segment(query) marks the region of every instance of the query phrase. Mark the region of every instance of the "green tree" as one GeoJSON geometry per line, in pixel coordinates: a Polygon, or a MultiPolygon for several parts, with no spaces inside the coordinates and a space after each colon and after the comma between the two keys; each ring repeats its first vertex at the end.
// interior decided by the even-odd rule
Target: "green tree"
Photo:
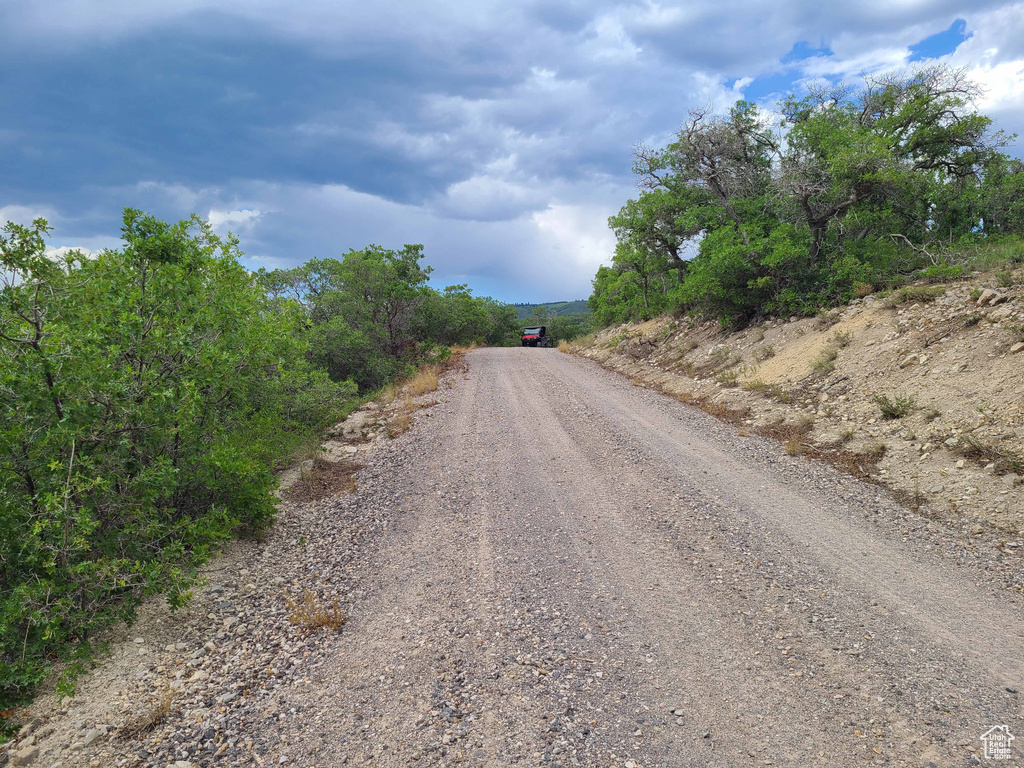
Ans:
{"type": "Polygon", "coordinates": [[[295,442],[327,422],[343,390],[306,364],[301,313],[269,300],[238,261],[237,241],[215,237],[206,222],[194,218],[172,225],[130,209],[124,215],[124,247],[88,259],[74,253],[56,261],[45,255],[46,221],[38,220],[29,228],[8,223],[0,240],[0,261],[5,279],[0,295],[0,573],[0,709],[24,698],[45,672],[50,659],[82,644],[93,630],[130,615],[137,600],[144,594],[167,593],[173,606],[184,602],[199,567],[223,540],[241,530],[266,527],[274,515],[274,463],[295,442]]]}

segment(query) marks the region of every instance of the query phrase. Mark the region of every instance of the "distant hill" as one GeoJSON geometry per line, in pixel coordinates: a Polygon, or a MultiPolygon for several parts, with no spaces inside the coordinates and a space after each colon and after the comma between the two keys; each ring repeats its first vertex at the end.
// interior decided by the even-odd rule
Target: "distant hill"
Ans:
{"type": "Polygon", "coordinates": [[[542,304],[529,304],[525,303],[512,305],[517,309],[518,319],[525,319],[531,316],[537,307],[544,307],[547,313],[559,316],[580,315],[589,314],[591,311],[586,300],[578,300],[574,301],[553,302],[542,304]]]}

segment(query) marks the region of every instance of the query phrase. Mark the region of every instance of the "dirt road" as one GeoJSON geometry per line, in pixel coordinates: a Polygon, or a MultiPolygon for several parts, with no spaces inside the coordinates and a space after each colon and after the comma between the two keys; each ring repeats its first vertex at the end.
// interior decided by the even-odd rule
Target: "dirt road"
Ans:
{"type": "Polygon", "coordinates": [[[290,740],[291,764],[457,765],[733,766],[756,765],[967,765],[984,761],[980,734],[998,724],[1024,734],[1020,692],[1024,684],[1024,628],[1018,595],[1002,586],[1008,565],[994,566],[954,532],[899,508],[882,491],[783,452],[778,444],[737,431],[669,398],[641,389],[593,364],[551,350],[489,349],[471,353],[469,374],[404,439],[408,473],[365,489],[367,504],[394,506],[395,519],[378,553],[372,591],[306,694],[302,730],[290,740]]]}

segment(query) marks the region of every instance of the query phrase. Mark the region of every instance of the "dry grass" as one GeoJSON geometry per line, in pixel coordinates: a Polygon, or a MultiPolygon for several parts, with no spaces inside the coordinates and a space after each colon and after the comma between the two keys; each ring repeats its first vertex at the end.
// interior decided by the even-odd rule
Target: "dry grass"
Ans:
{"type": "Polygon", "coordinates": [[[795,398],[792,392],[779,385],[774,383],[770,384],[759,379],[755,379],[743,384],[743,388],[760,394],[766,397],[770,397],[784,404],[789,404],[793,402],[795,398]]]}
{"type": "Polygon", "coordinates": [[[314,461],[312,470],[302,474],[297,482],[286,491],[286,496],[291,500],[305,503],[340,494],[354,491],[357,486],[355,475],[364,465],[351,461],[330,461],[319,456],[314,461]]]}
{"type": "Polygon", "coordinates": [[[128,722],[118,730],[118,736],[123,739],[131,739],[150,732],[164,721],[170,713],[174,695],[174,690],[167,686],[149,705],[142,714],[128,722]]]}
{"type": "Polygon", "coordinates": [[[412,415],[416,407],[411,397],[407,396],[404,402],[389,420],[387,426],[387,431],[388,437],[393,439],[408,430],[412,423],[412,415]]]}
{"type": "Polygon", "coordinates": [[[916,303],[921,304],[933,301],[940,296],[944,295],[946,291],[944,287],[931,285],[926,286],[915,285],[906,286],[895,291],[886,298],[884,302],[887,307],[894,308],[903,305],[916,303]]]}
{"type": "Polygon", "coordinates": [[[872,471],[886,454],[886,444],[878,442],[871,445],[860,451],[851,451],[827,447],[815,451],[814,456],[819,459],[828,463],[845,473],[861,479],[868,479],[872,471]]]}
{"type": "Polygon", "coordinates": [[[563,339],[558,342],[557,349],[559,351],[567,354],[571,352],[572,347],[568,341],[563,339]]]}
{"type": "Polygon", "coordinates": [[[436,390],[438,385],[438,366],[430,365],[422,368],[413,376],[405,382],[404,389],[410,396],[414,397],[422,395],[436,390]]]}
{"type": "Polygon", "coordinates": [[[835,362],[838,356],[838,349],[834,347],[827,347],[812,364],[812,369],[815,373],[822,374],[830,373],[835,370],[835,362]]]}
{"type": "Polygon", "coordinates": [[[802,417],[796,421],[788,422],[783,418],[779,418],[767,424],[756,426],[753,429],[757,434],[787,442],[794,441],[800,442],[810,433],[814,425],[814,418],[802,417]]]}
{"type": "Polygon", "coordinates": [[[801,441],[794,439],[789,439],[784,444],[784,449],[787,455],[794,456],[805,453],[805,446],[801,441]]]}
{"type": "Polygon", "coordinates": [[[1024,472],[1024,457],[1003,447],[984,442],[972,435],[963,435],[954,450],[961,455],[981,465],[993,464],[996,474],[1003,475],[1013,473],[1019,474],[1024,472]]]}
{"type": "Polygon", "coordinates": [[[398,393],[397,388],[394,384],[389,384],[382,388],[376,399],[380,403],[385,406],[391,404],[396,398],[398,393]]]}
{"type": "Polygon", "coordinates": [[[342,612],[337,597],[330,601],[319,598],[306,587],[301,601],[295,601],[286,596],[286,600],[289,613],[288,620],[293,624],[308,633],[312,633],[322,629],[337,631],[345,624],[346,618],[342,612]]]}

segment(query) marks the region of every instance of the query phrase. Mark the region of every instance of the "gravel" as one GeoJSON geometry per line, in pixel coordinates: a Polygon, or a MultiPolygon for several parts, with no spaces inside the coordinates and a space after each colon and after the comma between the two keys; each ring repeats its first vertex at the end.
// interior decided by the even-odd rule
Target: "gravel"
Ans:
{"type": "Polygon", "coordinates": [[[471,352],[469,374],[454,373],[405,435],[361,452],[357,491],[307,504],[283,502],[279,525],[265,541],[214,569],[177,635],[132,648],[140,660],[106,695],[112,697],[110,723],[75,721],[75,709],[33,728],[48,765],[141,766],[541,765],[546,766],[961,765],[980,759],[980,733],[999,723],[1022,731],[1019,689],[1024,683],[1024,628],[1019,607],[1020,550],[899,508],[882,490],[786,453],[774,441],[746,436],[677,401],[637,387],[594,364],[547,350],[513,348],[471,352]],[[304,633],[289,622],[286,595],[299,600],[305,589],[340,603],[349,620],[340,632],[304,633]],[[169,715],[149,733],[121,739],[115,729],[144,710],[167,684],[176,689],[169,715]],[[60,747],[111,725],[79,753],[60,747]]]}

